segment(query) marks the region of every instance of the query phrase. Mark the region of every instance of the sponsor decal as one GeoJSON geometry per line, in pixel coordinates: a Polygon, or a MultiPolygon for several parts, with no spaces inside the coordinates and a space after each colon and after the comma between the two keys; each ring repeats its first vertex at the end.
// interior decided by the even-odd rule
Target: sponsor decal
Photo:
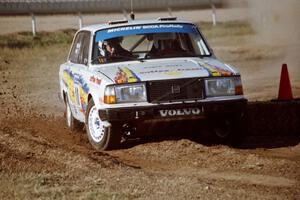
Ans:
{"type": "Polygon", "coordinates": [[[124,83],[132,83],[139,82],[140,80],[136,74],[132,71],[126,67],[122,67],[124,68],[118,68],[118,71],[116,75],[114,81],[115,79],[115,82],[119,84],[124,83]]]}
{"type": "Polygon", "coordinates": [[[182,75],[182,72],[178,71],[168,71],[170,72],[166,72],[165,75],[174,76],[178,76],[182,75]]]}
{"type": "Polygon", "coordinates": [[[197,67],[189,68],[185,67],[187,68],[180,68],[173,70],[175,69],[165,69],[151,70],[138,73],[141,74],[153,74],[157,73],[160,74],[164,74],[168,75],[173,76],[181,75],[183,73],[181,72],[196,71],[201,71],[204,69],[202,68],[197,67]]]}
{"type": "Polygon", "coordinates": [[[232,76],[233,74],[231,71],[223,68],[217,67],[219,66],[214,66],[214,67],[218,72],[219,70],[219,73],[223,76],[232,76]]]}
{"type": "Polygon", "coordinates": [[[198,32],[195,26],[194,25],[186,24],[171,23],[169,24],[158,24],[140,25],[136,25],[128,26],[113,28],[97,31],[96,34],[95,41],[97,42],[109,39],[123,36],[122,37],[130,35],[144,34],[155,33],[185,33],[198,34],[198,32]]]}
{"type": "Polygon", "coordinates": [[[205,68],[208,72],[210,76],[232,76],[233,74],[230,70],[216,66],[211,65],[205,62],[199,62],[199,64],[205,68]]]}
{"type": "Polygon", "coordinates": [[[182,109],[169,109],[159,110],[160,116],[162,117],[166,117],[181,116],[198,115],[202,113],[201,109],[199,108],[184,108],[182,109]]]}
{"type": "Polygon", "coordinates": [[[88,85],[85,81],[82,75],[75,73],[74,73],[70,70],[64,70],[63,73],[63,81],[66,86],[68,89],[68,91],[70,99],[71,102],[76,103],[81,105],[81,107],[80,111],[84,113],[86,110],[88,102],[88,97],[89,89],[88,85]]]}
{"type": "Polygon", "coordinates": [[[75,96],[74,78],[74,76],[72,72],[68,70],[64,70],[63,73],[63,82],[66,86],[68,88],[68,92],[70,100],[70,101],[74,103],[76,99],[75,96]]]}
{"type": "Polygon", "coordinates": [[[98,85],[102,84],[101,83],[101,79],[97,78],[99,77],[91,76],[90,79],[90,81],[98,85]]]}
{"type": "MultiPolygon", "coordinates": [[[[170,68],[179,67],[183,67],[182,64],[167,64],[162,67],[166,68],[170,68]]],[[[153,69],[160,68],[163,66],[157,65],[152,65],[154,66],[149,66],[143,67],[146,69],[153,69]]]]}
{"type": "Polygon", "coordinates": [[[162,29],[169,28],[178,29],[182,29],[183,27],[183,25],[177,24],[157,24],[155,25],[150,25],[136,26],[132,26],[122,27],[109,29],[108,28],[107,33],[119,32],[135,30],[139,30],[154,29],[162,29]]]}

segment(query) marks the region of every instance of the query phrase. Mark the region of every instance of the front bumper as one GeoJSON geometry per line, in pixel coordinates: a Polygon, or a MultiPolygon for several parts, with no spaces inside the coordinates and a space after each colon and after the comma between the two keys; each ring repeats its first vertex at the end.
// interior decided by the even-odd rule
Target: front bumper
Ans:
{"type": "Polygon", "coordinates": [[[99,110],[99,115],[101,120],[114,121],[119,121],[128,122],[140,120],[150,120],[154,119],[163,120],[169,120],[192,119],[196,118],[219,117],[239,117],[243,116],[246,110],[247,99],[237,99],[233,100],[206,102],[187,103],[167,104],[160,104],[153,106],[134,107],[116,108],[108,108],[103,110],[99,110]]]}

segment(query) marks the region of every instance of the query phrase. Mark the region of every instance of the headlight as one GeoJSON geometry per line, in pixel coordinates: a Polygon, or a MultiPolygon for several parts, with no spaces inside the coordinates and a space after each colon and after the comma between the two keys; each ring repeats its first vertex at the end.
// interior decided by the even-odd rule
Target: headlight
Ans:
{"type": "Polygon", "coordinates": [[[143,102],[147,101],[146,90],[145,84],[144,83],[140,83],[138,84],[129,84],[123,85],[107,86],[105,92],[104,102],[109,104],[120,103],[128,103],[139,102],[143,102]]]}
{"type": "Polygon", "coordinates": [[[222,78],[217,78],[207,79],[205,80],[205,84],[206,96],[209,97],[223,96],[238,95],[242,95],[243,93],[242,85],[240,77],[229,77],[224,78],[220,77],[222,78]]]}
{"type": "Polygon", "coordinates": [[[116,103],[116,99],[115,90],[114,86],[107,86],[105,89],[104,99],[104,103],[110,104],[114,104],[116,103]]]}

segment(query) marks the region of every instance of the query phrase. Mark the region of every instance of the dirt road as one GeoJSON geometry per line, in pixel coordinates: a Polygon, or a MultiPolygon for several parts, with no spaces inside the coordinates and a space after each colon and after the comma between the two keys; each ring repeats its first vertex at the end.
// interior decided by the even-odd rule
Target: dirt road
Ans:
{"type": "MultiPolygon", "coordinates": [[[[31,199],[35,198],[50,199],[205,199],[300,199],[300,140],[298,136],[285,137],[281,136],[267,136],[262,133],[260,137],[248,136],[242,148],[236,149],[220,145],[213,145],[191,135],[197,135],[201,130],[192,130],[192,134],[185,134],[185,130],[174,136],[154,136],[147,139],[132,141],[126,144],[123,149],[106,152],[96,152],[90,146],[84,132],[72,133],[65,126],[63,114],[63,105],[58,99],[58,65],[65,60],[69,45],[58,44],[44,47],[14,49],[4,48],[0,50],[1,54],[0,126],[0,199],[31,199]]],[[[270,53],[258,45],[246,44],[242,47],[237,47],[231,42],[232,38],[223,37],[222,39],[212,39],[211,42],[214,46],[218,55],[230,63],[241,64],[241,70],[245,77],[246,93],[250,99],[255,97],[270,98],[270,92],[261,91],[265,96],[261,97],[260,92],[252,92],[258,88],[264,89],[263,86],[249,84],[248,82],[260,80],[255,74],[250,76],[249,66],[253,67],[279,59],[277,51],[270,53]],[[244,52],[253,52],[250,56],[244,52]]],[[[250,36],[234,37],[239,42],[250,36]]],[[[277,87],[277,83],[270,86],[273,91],[277,87]]],[[[168,132],[172,133],[173,129],[169,126],[168,132]]]]}
{"type": "MultiPolygon", "coordinates": [[[[174,136],[172,127],[166,127],[166,134],[127,142],[122,149],[105,152],[96,152],[90,146],[84,131],[73,133],[66,128],[63,113],[63,103],[58,100],[58,65],[65,61],[70,44],[55,44],[30,48],[10,48],[4,47],[0,50],[0,199],[300,199],[300,135],[279,134],[275,135],[266,134],[264,128],[260,127],[261,132],[256,135],[248,135],[241,148],[233,148],[221,145],[214,145],[200,137],[194,137],[202,131],[194,128],[188,134],[182,129],[174,136]]],[[[299,55],[300,45],[292,36],[289,42],[271,33],[267,36],[274,36],[271,40],[262,37],[263,33],[251,30],[242,24],[233,23],[216,26],[213,30],[204,30],[217,56],[226,62],[237,67],[241,71],[246,97],[251,101],[276,99],[279,82],[280,68],[283,61],[288,63],[294,96],[300,97],[299,55]]],[[[280,17],[270,18],[276,20],[280,22],[280,17]]]]}

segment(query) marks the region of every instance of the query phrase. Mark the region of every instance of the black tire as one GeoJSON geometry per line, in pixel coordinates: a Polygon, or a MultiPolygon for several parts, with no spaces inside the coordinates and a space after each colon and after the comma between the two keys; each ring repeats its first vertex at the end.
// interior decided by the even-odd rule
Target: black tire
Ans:
{"type": "Polygon", "coordinates": [[[236,125],[233,130],[234,132],[233,137],[234,135],[234,137],[230,139],[230,142],[231,146],[236,147],[241,147],[241,146],[245,140],[246,136],[247,138],[248,130],[248,125],[246,116],[243,117],[235,120],[236,125]]]}
{"type": "Polygon", "coordinates": [[[119,147],[121,140],[122,135],[121,134],[121,125],[117,123],[112,124],[106,121],[102,121],[99,117],[98,111],[95,106],[94,101],[91,99],[88,104],[87,109],[85,121],[86,123],[86,130],[88,138],[92,146],[97,150],[110,150],[119,147]],[[99,128],[95,128],[95,126],[99,126],[99,128]]]}
{"type": "Polygon", "coordinates": [[[69,98],[66,98],[65,105],[65,109],[66,125],[68,126],[70,130],[74,132],[79,130],[81,129],[82,131],[82,123],[81,123],[75,118],[74,117],[72,113],[68,99],[69,98]]]}
{"type": "Polygon", "coordinates": [[[219,119],[214,120],[214,125],[211,121],[211,126],[215,142],[219,144],[231,145],[231,146],[235,147],[239,147],[243,142],[246,136],[247,128],[246,122],[244,117],[239,117],[239,118],[219,119]]]}

